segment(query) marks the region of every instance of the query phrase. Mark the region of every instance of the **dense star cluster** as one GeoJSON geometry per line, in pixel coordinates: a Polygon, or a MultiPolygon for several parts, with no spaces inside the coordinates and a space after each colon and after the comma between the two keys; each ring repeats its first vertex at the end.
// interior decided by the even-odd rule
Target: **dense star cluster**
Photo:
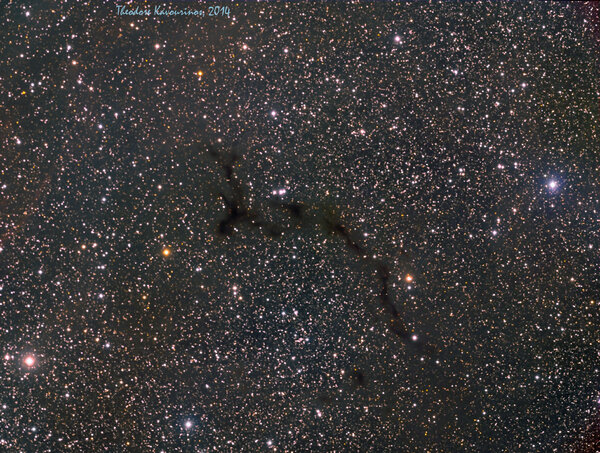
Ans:
{"type": "Polygon", "coordinates": [[[132,10],[160,7],[164,14],[122,15],[114,1],[30,1],[3,2],[0,38],[0,450],[14,452],[130,452],[271,451],[475,452],[600,451],[600,185],[598,7],[594,2],[364,2],[225,2],[231,13],[209,16],[209,2],[118,2],[132,10]],[[168,10],[203,10],[206,15],[167,15],[168,10]]]}

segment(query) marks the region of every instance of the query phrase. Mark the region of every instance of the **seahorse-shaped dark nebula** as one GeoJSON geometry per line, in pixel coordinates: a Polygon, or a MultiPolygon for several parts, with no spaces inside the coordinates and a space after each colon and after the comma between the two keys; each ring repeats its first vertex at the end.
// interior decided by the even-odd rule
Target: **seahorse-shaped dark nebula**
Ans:
{"type": "MultiPolygon", "coordinates": [[[[381,306],[388,317],[387,323],[390,331],[403,342],[420,353],[432,355],[438,350],[433,344],[413,336],[393,301],[390,295],[390,282],[391,268],[385,261],[373,258],[373,254],[357,241],[347,227],[324,210],[298,202],[269,201],[267,205],[271,209],[276,209],[287,215],[288,220],[310,228],[317,233],[319,225],[327,234],[339,237],[345,244],[349,252],[360,262],[375,271],[376,279],[380,289],[378,297],[381,306]]],[[[218,224],[217,233],[224,236],[234,235],[235,227],[243,224],[253,228],[260,229],[267,237],[278,238],[289,228],[284,225],[267,221],[260,209],[251,209],[244,193],[244,188],[234,172],[234,165],[238,158],[236,154],[224,157],[213,146],[208,145],[208,154],[222,169],[225,175],[225,180],[231,191],[230,195],[218,192],[227,210],[227,214],[218,224]]]]}

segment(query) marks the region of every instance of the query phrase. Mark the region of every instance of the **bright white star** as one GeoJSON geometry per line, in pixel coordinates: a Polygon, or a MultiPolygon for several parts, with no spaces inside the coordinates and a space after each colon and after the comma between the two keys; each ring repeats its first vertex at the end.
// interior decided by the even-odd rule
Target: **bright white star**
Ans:
{"type": "Polygon", "coordinates": [[[24,364],[28,367],[33,367],[35,364],[35,357],[31,356],[33,355],[27,355],[24,360],[24,364]]]}

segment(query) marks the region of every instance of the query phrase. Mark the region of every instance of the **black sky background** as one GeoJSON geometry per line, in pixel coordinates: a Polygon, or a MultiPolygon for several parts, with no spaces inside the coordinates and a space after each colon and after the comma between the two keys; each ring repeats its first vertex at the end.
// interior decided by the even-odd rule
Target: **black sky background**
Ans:
{"type": "MultiPolygon", "coordinates": [[[[527,451],[593,451],[599,403],[599,257],[598,50],[592,2],[435,3],[230,2],[231,17],[128,17],[116,15],[115,2],[10,2],[2,8],[0,91],[2,146],[0,153],[0,361],[0,445],[8,451],[527,451]],[[375,264],[348,249],[343,236],[328,231],[324,218],[344,227],[358,244],[390,269],[390,297],[412,337],[405,342],[388,329],[389,317],[377,299],[381,289],[375,264]],[[219,234],[219,224],[229,213],[223,197],[235,198],[222,162],[236,154],[231,171],[253,212],[285,232],[278,239],[244,219],[228,234],[219,234]],[[308,211],[304,224],[272,203],[301,203],[308,211]],[[414,343],[435,345],[432,354],[415,347],[414,343]]],[[[164,7],[206,9],[209,4],[174,2],[164,7]]],[[[132,8],[159,3],[129,2],[132,8]]]]}

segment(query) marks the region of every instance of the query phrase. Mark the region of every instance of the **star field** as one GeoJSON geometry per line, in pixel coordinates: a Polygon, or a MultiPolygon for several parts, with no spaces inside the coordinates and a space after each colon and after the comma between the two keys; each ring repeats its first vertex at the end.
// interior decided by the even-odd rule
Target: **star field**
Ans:
{"type": "MultiPolygon", "coordinates": [[[[600,452],[600,188],[598,6],[593,2],[229,2],[230,17],[118,15],[115,2],[59,1],[6,1],[0,17],[0,131],[0,451],[18,452],[372,451],[377,452],[600,452]]],[[[127,1],[127,8],[206,9],[213,3],[127,1]]]]}

